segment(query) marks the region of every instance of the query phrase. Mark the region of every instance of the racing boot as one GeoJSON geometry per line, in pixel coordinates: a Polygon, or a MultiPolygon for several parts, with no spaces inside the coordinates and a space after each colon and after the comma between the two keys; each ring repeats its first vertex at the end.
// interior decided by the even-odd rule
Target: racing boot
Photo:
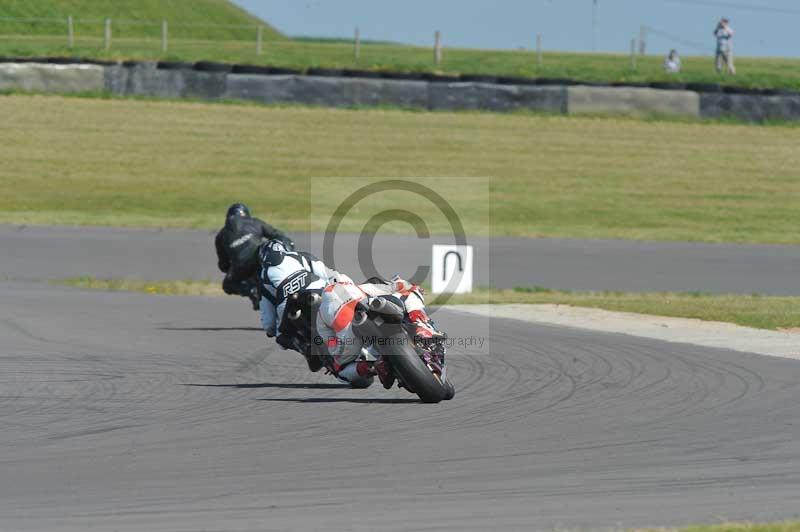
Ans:
{"type": "Polygon", "coordinates": [[[376,374],[383,387],[389,390],[394,386],[394,374],[387,364],[382,359],[375,362],[364,360],[360,360],[355,363],[355,371],[360,379],[369,379],[371,381],[376,374]]]}
{"type": "Polygon", "coordinates": [[[247,296],[249,298],[252,304],[254,311],[260,311],[260,295],[257,286],[253,286],[248,289],[247,296]]]}
{"type": "Polygon", "coordinates": [[[310,371],[315,373],[320,371],[323,367],[323,363],[321,359],[318,355],[314,354],[304,354],[308,367],[310,371]]]}
{"type": "Polygon", "coordinates": [[[336,374],[337,378],[348,383],[354,388],[368,388],[373,382],[375,373],[372,362],[364,361],[358,361],[346,365],[336,374]]]}
{"type": "Polygon", "coordinates": [[[394,374],[389,366],[385,362],[383,359],[381,359],[374,363],[373,369],[384,388],[388,390],[391,389],[395,382],[395,378],[394,374]]]}
{"type": "Polygon", "coordinates": [[[443,338],[445,335],[436,329],[432,321],[423,310],[414,310],[409,313],[409,319],[415,324],[415,339],[422,341],[423,343],[437,338],[443,338]]]}
{"type": "Polygon", "coordinates": [[[298,353],[302,354],[307,363],[308,367],[311,372],[319,372],[323,366],[323,362],[319,355],[308,352],[308,349],[299,338],[284,334],[279,334],[276,339],[276,343],[284,349],[297,351],[298,353]]]}

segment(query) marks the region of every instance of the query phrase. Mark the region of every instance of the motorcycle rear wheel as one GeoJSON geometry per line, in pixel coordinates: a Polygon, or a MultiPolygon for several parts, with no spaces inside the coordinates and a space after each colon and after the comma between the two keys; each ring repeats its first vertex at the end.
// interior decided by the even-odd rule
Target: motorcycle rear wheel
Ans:
{"type": "Polygon", "coordinates": [[[453,385],[453,384],[446,380],[445,385],[445,393],[444,400],[450,400],[454,398],[455,394],[455,389],[453,385]]]}
{"type": "Polygon", "coordinates": [[[452,398],[454,390],[450,384],[442,381],[430,370],[417,353],[409,344],[406,333],[397,333],[391,337],[388,346],[384,348],[385,354],[391,357],[391,366],[405,384],[417,394],[423,403],[437,403],[443,400],[452,398]],[[452,390],[452,396],[448,390],[452,390]]]}

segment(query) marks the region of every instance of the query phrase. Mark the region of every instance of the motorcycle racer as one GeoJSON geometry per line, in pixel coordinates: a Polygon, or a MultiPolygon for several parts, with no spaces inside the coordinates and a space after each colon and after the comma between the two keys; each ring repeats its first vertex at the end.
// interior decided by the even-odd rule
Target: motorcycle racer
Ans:
{"type": "Polygon", "coordinates": [[[223,291],[227,294],[248,297],[252,302],[254,310],[259,310],[259,297],[257,288],[252,281],[258,271],[258,253],[259,245],[266,239],[279,239],[291,248],[294,244],[283,232],[257,218],[251,216],[248,207],[241,203],[236,203],[230,206],[226,214],[225,226],[215,236],[215,244],[218,261],[218,268],[226,274],[222,284],[223,291]]]}
{"type": "MultiPolygon", "coordinates": [[[[258,254],[261,269],[259,275],[261,323],[268,337],[276,337],[276,342],[285,349],[293,349],[307,356],[295,337],[296,330],[292,320],[283,319],[287,309],[287,299],[291,296],[313,292],[320,294],[327,285],[339,281],[350,281],[349,277],[326,266],[321,260],[309,253],[288,250],[284,242],[278,239],[273,239],[261,245],[258,254]]],[[[314,368],[309,358],[309,365],[313,372],[321,368],[316,363],[314,368]]]]}
{"type": "Polygon", "coordinates": [[[317,317],[317,329],[320,339],[327,349],[333,372],[337,377],[346,381],[357,387],[367,387],[373,382],[373,376],[377,375],[386,389],[392,388],[393,379],[380,360],[373,362],[358,359],[362,349],[362,343],[353,330],[352,323],[358,303],[370,297],[383,296],[404,309],[407,316],[416,327],[415,337],[421,340],[444,336],[435,327],[425,311],[423,291],[420,287],[396,276],[391,282],[372,282],[356,285],[349,281],[330,284],[324,289],[317,317]]]}

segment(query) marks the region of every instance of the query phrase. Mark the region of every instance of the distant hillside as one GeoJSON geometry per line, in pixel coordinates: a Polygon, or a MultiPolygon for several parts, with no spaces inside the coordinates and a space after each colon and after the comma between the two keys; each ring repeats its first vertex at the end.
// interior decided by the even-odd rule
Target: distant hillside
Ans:
{"type": "Polygon", "coordinates": [[[160,21],[167,20],[170,26],[170,33],[179,38],[252,40],[255,26],[264,25],[264,40],[277,40],[286,38],[275,29],[255,16],[225,0],[0,0],[0,35],[59,35],[65,32],[65,22],[43,19],[65,19],[70,15],[74,17],[76,35],[96,35],[102,31],[102,22],[107,16],[112,19],[115,35],[122,37],[146,37],[159,35],[160,21]],[[11,21],[6,19],[42,19],[37,21],[21,22],[11,21]],[[219,25],[229,27],[210,27],[219,25]],[[248,26],[240,28],[232,26],[248,26]]]}

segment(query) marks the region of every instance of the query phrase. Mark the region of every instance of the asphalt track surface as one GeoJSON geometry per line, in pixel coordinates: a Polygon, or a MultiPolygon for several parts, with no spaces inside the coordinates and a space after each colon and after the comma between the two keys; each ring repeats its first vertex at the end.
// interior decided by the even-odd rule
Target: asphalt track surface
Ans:
{"type": "MultiPolygon", "coordinates": [[[[557,239],[478,238],[468,241],[476,247],[475,285],[504,288],[540,286],[572,290],[660,291],[690,291],[785,295],[800,295],[800,246],[703,244],[623,241],[590,241],[557,239]]],[[[0,226],[0,276],[22,279],[51,279],[86,275],[105,278],[135,277],[149,279],[219,279],[213,247],[213,234],[205,231],[0,226]]],[[[398,273],[408,277],[421,265],[430,265],[431,243],[452,243],[443,238],[423,239],[405,236],[378,235],[373,248],[377,273],[387,276],[398,273]]],[[[340,233],[335,240],[336,254],[332,261],[336,267],[357,277],[363,270],[358,260],[358,235],[340,233]]],[[[321,256],[322,239],[321,235],[294,235],[301,248],[311,249],[321,256]]]]}
{"type": "Polygon", "coordinates": [[[309,373],[297,355],[274,349],[256,327],[256,315],[238,298],[175,297],[86,291],[22,281],[0,283],[0,530],[397,530],[504,530],[612,528],[737,520],[772,520],[800,517],[800,369],[798,361],[504,320],[490,320],[441,310],[436,317],[453,338],[485,337],[487,344],[451,347],[448,363],[459,392],[453,401],[426,406],[400,390],[352,390],[323,375],[309,373]]]}

